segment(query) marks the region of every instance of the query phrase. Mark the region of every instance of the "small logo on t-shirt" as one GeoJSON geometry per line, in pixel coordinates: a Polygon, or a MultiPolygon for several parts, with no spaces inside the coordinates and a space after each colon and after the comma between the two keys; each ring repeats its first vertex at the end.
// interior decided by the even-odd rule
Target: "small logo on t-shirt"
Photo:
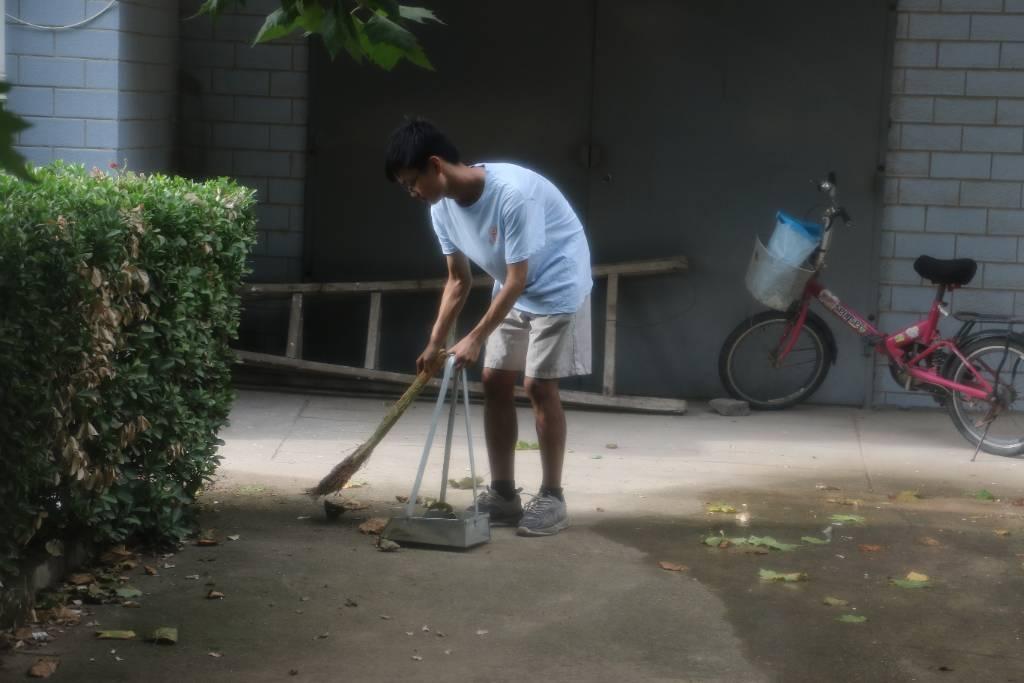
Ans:
{"type": "Polygon", "coordinates": [[[496,225],[490,228],[489,232],[489,236],[491,244],[495,244],[497,240],[498,233],[498,229],[496,225]]]}

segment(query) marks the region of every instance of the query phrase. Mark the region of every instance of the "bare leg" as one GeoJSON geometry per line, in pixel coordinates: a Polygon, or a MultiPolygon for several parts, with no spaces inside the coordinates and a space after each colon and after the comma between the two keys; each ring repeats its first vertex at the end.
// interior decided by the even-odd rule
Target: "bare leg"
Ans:
{"type": "Polygon", "coordinates": [[[483,372],[483,380],[485,399],[484,417],[486,442],[492,481],[514,480],[514,465],[515,447],[518,436],[518,428],[514,400],[514,390],[518,372],[485,368],[483,372]]]}
{"type": "Polygon", "coordinates": [[[543,472],[543,488],[561,488],[561,481],[567,430],[566,421],[560,398],[558,379],[539,379],[527,377],[525,383],[525,388],[531,400],[535,415],[537,432],[540,446],[543,472]]]}

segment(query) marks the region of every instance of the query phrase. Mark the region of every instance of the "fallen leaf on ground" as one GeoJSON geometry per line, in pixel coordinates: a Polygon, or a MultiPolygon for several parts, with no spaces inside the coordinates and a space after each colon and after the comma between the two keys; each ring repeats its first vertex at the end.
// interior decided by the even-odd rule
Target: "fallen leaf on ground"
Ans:
{"type": "Polygon", "coordinates": [[[865,544],[861,544],[857,547],[863,552],[878,552],[882,550],[882,545],[865,544]]]}
{"type": "Polygon", "coordinates": [[[364,487],[368,485],[367,481],[351,481],[343,485],[343,489],[349,489],[360,488],[364,487]]]}
{"type": "Polygon", "coordinates": [[[835,514],[830,517],[831,521],[841,523],[848,523],[861,525],[865,524],[866,520],[863,516],[857,515],[835,514]]]}
{"type": "Polygon", "coordinates": [[[489,631],[484,629],[478,629],[476,633],[477,636],[482,636],[486,635],[490,632],[489,631]]]}
{"type": "Polygon", "coordinates": [[[831,541],[822,539],[816,537],[806,536],[801,537],[801,541],[811,544],[827,544],[831,541]]]}
{"type": "Polygon", "coordinates": [[[347,598],[344,604],[346,608],[347,607],[357,607],[358,603],[352,599],[351,598],[347,598]]]}
{"type": "Polygon", "coordinates": [[[716,502],[706,504],[706,511],[710,513],[736,513],[737,511],[733,505],[721,502],[716,502]]]}
{"type": "Polygon", "coordinates": [[[57,671],[59,663],[59,659],[52,657],[44,657],[38,659],[30,668],[27,673],[29,677],[38,678],[47,678],[57,671]]]}
{"type": "Polygon", "coordinates": [[[296,520],[301,521],[312,519],[310,515],[301,515],[296,517],[296,520]]]}
{"type": "Polygon", "coordinates": [[[149,639],[150,640],[158,644],[176,644],[178,641],[178,632],[177,628],[171,627],[159,627],[153,631],[149,639]]]}
{"type": "Polygon", "coordinates": [[[942,545],[941,542],[934,538],[930,537],[923,537],[919,539],[919,543],[926,546],[937,547],[942,545]]]}
{"type": "Polygon", "coordinates": [[[213,651],[209,652],[208,651],[208,656],[216,658],[220,658],[223,656],[222,653],[216,652],[211,652],[213,651]]]}
{"type": "Polygon", "coordinates": [[[406,631],[408,632],[405,632],[407,636],[413,636],[415,635],[414,632],[410,631],[406,631]]]}
{"type": "Polygon", "coordinates": [[[219,545],[219,541],[211,538],[201,538],[197,540],[195,545],[204,547],[215,546],[219,545]]]}
{"type": "Polygon", "coordinates": [[[159,574],[157,570],[154,566],[145,565],[144,568],[145,574],[151,576],[155,576],[159,574]]]}
{"type": "Polygon", "coordinates": [[[122,603],[122,607],[127,608],[141,608],[141,604],[135,601],[131,600],[127,600],[122,603]]]}
{"type": "Polygon", "coordinates": [[[761,581],[778,582],[799,582],[808,580],[808,576],[805,572],[782,573],[766,569],[761,569],[759,573],[761,581]]]}
{"type": "Polygon", "coordinates": [[[315,637],[315,640],[319,640],[326,639],[329,637],[329,633],[325,632],[325,633],[320,634],[315,637]]]}
{"type": "Polygon", "coordinates": [[[985,489],[982,489],[972,494],[975,499],[983,501],[995,501],[996,497],[989,491],[985,489]]]}
{"type": "Polygon", "coordinates": [[[597,454],[592,456],[591,455],[591,459],[603,459],[603,455],[597,454]]]}
{"type": "Polygon", "coordinates": [[[819,483],[814,487],[818,490],[829,491],[835,491],[842,490],[838,487],[829,485],[823,483],[819,483]]]}
{"type": "Polygon", "coordinates": [[[658,565],[662,569],[668,571],[680,572],[685,571],[689,568],[684,565],[666,561],[659,561],[658,565]]]}
{"type": "Polygon", "coordinates": [[[930,580],[928,576],[921,573],[912,571],[908,573],[905,579],[891,579],[892,584],[902,588],[913,589],[925,588],[930,587],[930,580]]]}
{"type": "Polygon", "coordinates": [[[606,449],[610,449],[613,450],[618,448],[618,444],[616,443],[610,443],[606,444],[606,449]]]}
{"type": "Polygon", "coordinates": [[[233,534],[235,535],[230,535],[226,537],[229,540],[233,541],[237,541],[241,538],[239,534],[233,534]]]}
{"type": "Polygon", "coordinates": [[[194,574],[190,575],[186,575],[184,578],[188,580],[196,580],[200,579],[200,575],[198,574],[194,574]]]}
{"type": "Polygon", "coordinates": [[[841,607],[847,606],[849,604],[847,600],[831,597],[825,597],[823,600],[823,604],[830,606],[841,607]]]}
{"type": "Polygon", "coordinates": [[[102,554],[100,559],[105,564],[114,564],[120,561],[133,557],[134,554],[130,551],[122,544],[109,549],[102,554]]]}
{"type": "Polygon", "coordinates": [[[994,532],[997,536],[1006,537],[1011,535],[1011,531],[1004,529],[998,529],[994,530],[994,532]]]}
{"type": "Polygon", "coordinates": [[[894,502],[905,503],[911,503],[919,501],[921,497],[918,491],[914,490],[903,490],[894,495],[890,495],[889,499],[894,502]]]}
{"type": "Polygon", "coordinates": [[[842,498],[829,498],[825,501],[829,503],[848,506],[858,506],[863,505],[864,501],[860,499],[842,498]]]}
{"type": "Polygon", "coordinates": [[[119,597],[126,599],[136,598],[142,596],[142,591],[134,587],[126,585],[115,589],[115,594],[119,597]]]}
{"type": "Polygon", "coordinates": [[[418,655],[413,655],[411,658],[412,660],[417,661],[423,661],[423,657],[418,655]]]}
{"type": "Polygon", "coordinates": [[[445,656],[446,655],[451,655],[453,651],[450,649],[448,649],[444,651],[445,656]]]}
{"type": "Polygon", "coordinates": [[[863,623],[867,621],[867,618],[863,616],[850,614],[845,614],[837,618],[837,622],[838,621],[845,623],[863,623]]]}
{"type": "Polygon", "coordinates": [[[226,596],[220,591],[210,590],[207,594],[206,598],[211,600],[222,599],[226,596]]]}
{"type": "Polygon", "coordinates": [[[470,477],[465,477],[459,480],[449,479],[448,482],[452,488],[460,490],[468,490],[474,488],[474,481],[476,486],[482,486],[484,482],[484,478],[481,476],[477,476],[475,480],[470,477]]]}
{"type": "Polygon", "coordinates": [[[127,640],[134,639],[136,636],[135,632],[131,630],[105,630],[101,631],[97,631],[95,636],[99,639],[122,640],[127,640]]]}
{"type": "Polygon", "coordinates": [[[85,585],[93,583],[95,579],[91,573],[77,573],[69,576],[67,582],[76,586],[85,585]]]}
{"type": "Polygon", "coordinates": [[[358,526],[360,533],[371,535],[380,535],[388,523],[388,519],[384,518],[371,518],[358,526]]]}
{"type": "Polygon", "coordinates": [[[515,450],[539,450],[539,444],[535,442],[522,441],[518,441],[515,446],[515,450]]]}
{"type": "Polygon", "coordinates": [[[400,550],[401,546],[397,543],[388,539],[379,538],[377,545],[377,549],[382,552],[395,552],[400,550]]]}
{"type": "Polygon", "coordinates": [[[387,615],[379,615],[379,618],[383,620],[391,620],[392,618],[391,616],[387,615]]]}
{"type": "Polygon", "coordinates": [[[421,631],[426,632],[430,632],[431,630],[429,626],[425,625],[421,628],[421,631]]]}
{"type": "MultiPolygon", "coordinates": [[[[799,547],[797,544],[789,544],[780,542],[769,536],[761,537],[755,536],[751,536],[744,541],[750,545],[763,547],[786,552],[794,550],[799,547]]],[[[735,544],[735,539],[732,540],[735,544]]]]}

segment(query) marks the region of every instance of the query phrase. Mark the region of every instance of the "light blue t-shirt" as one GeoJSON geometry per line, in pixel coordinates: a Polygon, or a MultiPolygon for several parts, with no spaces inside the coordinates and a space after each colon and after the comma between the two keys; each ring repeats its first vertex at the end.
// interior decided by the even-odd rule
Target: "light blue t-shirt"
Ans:
{"type": "Polygon", "coordinates": [[[479,199],[469,206],[461,206],[453,199],[445,198],[431,207],[432,222],[444,255],[461,252],[495,280],[493,294],[497,294],[505,280],[507,265],[528,260],[528,273],[525,289],[514,307],[529,314],[546,315],[576,312],[592,289],[590,253],[583,226],[562,194],[550,181],[533,171],[507,162],[480,164],[486,172],[484,189],[479,199]]]}

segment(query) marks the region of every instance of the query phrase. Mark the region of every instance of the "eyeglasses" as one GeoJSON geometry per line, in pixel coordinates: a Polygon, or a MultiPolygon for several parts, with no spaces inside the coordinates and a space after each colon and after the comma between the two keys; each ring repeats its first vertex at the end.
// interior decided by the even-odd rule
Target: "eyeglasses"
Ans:
{"type": "Polygon", "coordinates": [[[396,178],[397,184],[406,192],[410,194],[414,193],[416,183],[417,183],[421,174],[417,171],[415,176],[410,183],[400,178],[396,178]]]}

